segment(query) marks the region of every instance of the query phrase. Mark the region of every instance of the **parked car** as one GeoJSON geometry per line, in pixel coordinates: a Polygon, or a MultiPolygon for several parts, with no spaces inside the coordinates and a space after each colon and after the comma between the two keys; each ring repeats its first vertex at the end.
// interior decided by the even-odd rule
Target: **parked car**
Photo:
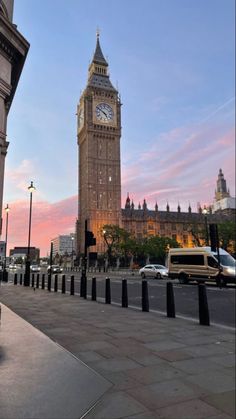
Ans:
{"type": "Polygon", "coordinates": [[[60,273],[64,270],[63,269],[61,266],[57,265],[51,265],[53,266],[48,266],[47,270],[49,274],[50,270],[51,272],[52,273],[60,273]]]}
{"type": "Polygon", "coordinates": [[[150,264],[145,266],[139,270],[139,274],[140,274],[142,278],[149,277],[155,278],[159,279],[168,277],[168,270],[165,266],[161,265],[154,264],[150,264]]]}
{"type": "Polygon", "coordinates": [[[9,267],[10,271],[11,270],[17,269],[17,265],[13,264],[10,264],[9,267]]]}
{"type": "Polygon", "coordinates": [[[31,272],[40,272],[40,267],[37,265],[31,265],[30,268],[31,272]]]}

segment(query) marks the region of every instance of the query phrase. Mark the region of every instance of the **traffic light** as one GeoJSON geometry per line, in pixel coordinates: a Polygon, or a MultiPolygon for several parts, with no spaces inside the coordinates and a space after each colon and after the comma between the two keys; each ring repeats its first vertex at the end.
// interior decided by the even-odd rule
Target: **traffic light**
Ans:
{"type": "Polygon", "coordinates": [[[209,226],[210,236],[211,250],[215,252],[216,252],[216,249],[219,248],[218,228],[217,224],[210,224],[209,226]]]}
{"type": "Polygon", "coordinates": [[[94,236],[93,232],[89,231],[86,231],[85,234],[85,243],[86,247],[95,246],[96,244],[96,238],[94,236]]]}

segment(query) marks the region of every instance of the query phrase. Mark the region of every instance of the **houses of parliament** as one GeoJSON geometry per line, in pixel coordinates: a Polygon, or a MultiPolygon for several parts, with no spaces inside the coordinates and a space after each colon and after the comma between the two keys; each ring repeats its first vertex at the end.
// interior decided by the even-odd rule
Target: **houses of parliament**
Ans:
{"type": "MultiPolygon", "coordinates": [[[[84,253],[85,220],[87,220],[88,230],[92,231],[96,239],[96,246],[92,247],[90,251],[100,254],[105,252],[104,240],[101,233],[104,225],[109,224],[118,225],[123,228],[137,238],[141,238],[156,235],[169,237],[175,239],[184,247],[190,247],[194,245],[193,229],[205,229],[206,211],[199,206],[197,213],[192,212],[190,204],[187,212],[182,212],[179,204],[175,211],[171,211],[167,202],[166,211],[159,211],[157,202],[153,210],[148,208],[148,204],[144,199],[142,204],[135,208],[134,202],[127,196],[125,208],[121,208],[121,180],[120,157],[121,121],[121,105],[119,93],[112,84],[108,72],[108,64],[101,50],[99,34],[97,34],[96,48],[89,68],[87,85],[80,98],[77,111],[78,129],[77,133],[79,156],[79,213],[77,227],[78,253],[84,253]]],[[[213,206],[207,209],[207,222],[212,223],[217,223],[228,220],[233,220],[235,215],[235,199],[230,196],[222,170],[220,169],[216,183],[215,202],[213,206]]]]}

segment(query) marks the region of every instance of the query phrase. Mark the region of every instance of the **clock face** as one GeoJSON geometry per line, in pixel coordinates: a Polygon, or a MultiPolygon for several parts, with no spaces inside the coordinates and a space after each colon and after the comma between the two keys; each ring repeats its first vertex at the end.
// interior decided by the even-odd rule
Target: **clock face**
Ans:
{"type": "Polygon", "coordinates": [[[96,118],[100,121],[106,123],[112,122],[114,118],[114,114],[113,110],[111,106],[105,103],[99,103],[96,107],[95,111],[96,113],[96,118]]]}

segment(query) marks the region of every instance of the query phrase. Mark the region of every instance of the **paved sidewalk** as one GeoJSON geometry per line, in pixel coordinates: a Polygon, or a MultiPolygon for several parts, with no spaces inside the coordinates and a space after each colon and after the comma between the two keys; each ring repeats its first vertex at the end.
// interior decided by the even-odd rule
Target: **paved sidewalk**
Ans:
{"type": "MultiPolygon", "coordinates": [[[[122,418],[143,419],[162,418],[187,419],[196,418],[227,419],[234,417],[235,395],[235,349],[234,334],[229,330],[214,326],[200,326],[196,323],[178,318],[171,319],[158,315],[84,300],[77,296],[64,295],[57,293],[6,284],[0,288],[0,301],[20,316],[77,357],[93,370],[103,377],[105,386],[108,381],[111,385],[100,398],[98,403],[89,407],[93,408],[85,415],[86,419],[114,419],[122,418]]],[[[19,390],[20,383],[16,381],[9,390],[12,396],[19,390]]],[[[25,355],[21,362],[28,366],[29,359],[25,355]]],[[[90,384],[87,388],[88,395],[90,392],[90,384]]],[[[21,419],[20,415],[11,419],[21,419]]],[[[5,382],[1,380],[1,388],[5,382]]],[[[82,416],[78,410],[78,418],[82,416]]],[[[62,415],[57,419],[66,417],[62,415]]]]}

